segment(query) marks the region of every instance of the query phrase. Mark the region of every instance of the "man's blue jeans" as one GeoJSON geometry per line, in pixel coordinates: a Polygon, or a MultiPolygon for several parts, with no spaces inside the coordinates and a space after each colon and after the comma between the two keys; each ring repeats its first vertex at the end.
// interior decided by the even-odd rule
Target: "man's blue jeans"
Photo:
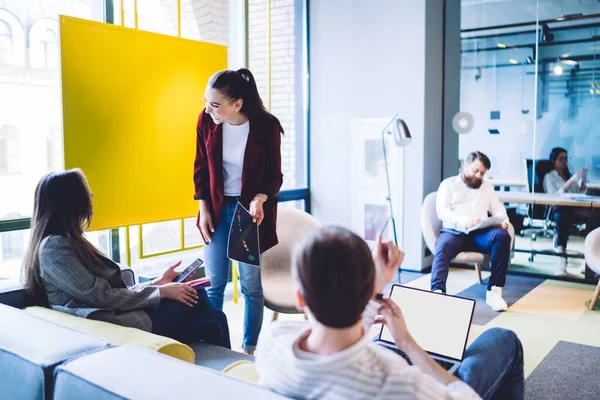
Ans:
{"type": "MultiPolygon", "coordinates": [[[[237,202],[224,202],[221,211],[221,218],[213,233],[211,243],[205,246],[205,258],[206,272],[211,281],[211,287],[207,289],[208,296],[213,307],[219,310],[223,310],[224,294],[229,274],[230,261],[227,254],[228,237],[231,223],[237,202]]],[[[246,351],[254,351],[256,347],[263,320],[264,301],[261,278],[261,268],[243,263],[239,263],[240,284],[245,303],[244,324],[244,334],[242,348],[246,351]]]]}
{"type": "Polygon", "coordinates": [[[505,285],[506,273],[509,264],[511,238],[509,232],[502,228],[499,227],[486,230],[482,230],[473,232],[468,235],[451,233],[442,231],[436,242],[436,251],[433,262],[431,277],[431,290],[440,290],[445,293],[446,291],[446,282],[450,265],[450,261],[461,252],[466,251],[472,251],[490,254],[491,274],[488,285],[488,291],[493,286],[503,287],[505,285]]]}
{"type": "Polygon", "coordinates": [[[521,343],[514,332],[500,328],[492,328],[482,333],[466,350],[464,359],[457,372],[457,376],[472,387],[484,400],[492,399],[499,400],[524,399],[524,384],[523,351],[521,343]]]}

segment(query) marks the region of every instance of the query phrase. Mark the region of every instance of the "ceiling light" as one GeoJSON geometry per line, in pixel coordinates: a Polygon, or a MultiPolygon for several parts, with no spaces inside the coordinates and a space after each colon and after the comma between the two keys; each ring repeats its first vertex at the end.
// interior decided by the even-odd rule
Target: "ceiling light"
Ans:
{"type": "Polygon", "coordinates": [[[560,65],[556,65],[553,69],[555,75],[562,75],[563,71],[563,69],[560,65]]]}
{"type": "Polygon", "coordinates": [[[592,89],[590,89],[590,94],[594,95],[592,94],[594,94],[594,90],[592,89]]]}
{"type": "Polygon", "coordinates": [[[518,61],[515,59],[511,59],[508,61],[512,64],[518,64],[518,61]]]}
{"type": "Polygon", "coordinates": [[[500,48],[505,48],[507,47],[506,44],[500,43],[499,43],[496,45],[500,48]]]}
{"type": "Polygon", "coordinates": [[[597,89],[595,92],[596,94],[600,94],[600,90],[597,89]]]}

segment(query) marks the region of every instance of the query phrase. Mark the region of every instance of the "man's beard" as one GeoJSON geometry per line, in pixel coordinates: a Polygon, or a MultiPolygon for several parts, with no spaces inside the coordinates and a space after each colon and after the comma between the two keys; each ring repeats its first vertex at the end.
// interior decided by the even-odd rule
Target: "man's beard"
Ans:
{"type": "Polygon", "coordinates": [[[475,177],[467,177],[463,172],[462,177],[462,178],[466,185],[471,188],[476,189],[480,188],[482,183],[482,179],[479,179],[475,177]]]}

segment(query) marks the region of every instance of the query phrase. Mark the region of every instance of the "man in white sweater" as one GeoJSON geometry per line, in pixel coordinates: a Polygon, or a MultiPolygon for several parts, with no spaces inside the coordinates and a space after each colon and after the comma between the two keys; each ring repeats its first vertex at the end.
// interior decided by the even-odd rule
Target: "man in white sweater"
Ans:
{"type": "Polygon", "coordinates": [[[476,399],[482,398],[523,399],[523,358],[521,343],[513,332],[497,328],[488,329],[467,349],[465,358],[455,377],[451,375],[423,351],[408,332],[400,308],[389,299],[382,299],[381,292],[389,281],[394,277],[404,256],[393,243],[381,241],[379,236],[372,255],[367,245],[360,237],[343,228],[325,227],[311,234],[294,253],[292,271],[296,286],[297,306],[307,314],[309,322],[275,321],[261,333],[257,349],[256,363],[262,378],[262,385],[286,396],[302,399],[476,399]],[[397,346],[410,358],[412,365],[396,353],[366,338],[366,332],[375,319],[388,326],[397,346]]]}
{"type": "Polygon", "coordinates": [[[478,150],[469,154],[459,175],[448,178],[441,183],[437,195],[437,214],[442,223],[442,231],[436,243],[436,250],[432,267],[431,286],[432,291],[446,292],[446,282],[451,260],[462,251],[472,251],[490,254],[491,273],[486,294],[486,302],[494,311],[503,311],[507,309],[507,305],[502,296],[509,261],[511,238],[507,230],[509,222],[505,208],[499,200],[490,182],[484,180],[484,175],[491,166],[489,158],[478,150]],[[482,229],[476,229],[464,234],[463,232],[475,227],[489,217],[494,217],[499,221],[499,225],[482,229]]]}

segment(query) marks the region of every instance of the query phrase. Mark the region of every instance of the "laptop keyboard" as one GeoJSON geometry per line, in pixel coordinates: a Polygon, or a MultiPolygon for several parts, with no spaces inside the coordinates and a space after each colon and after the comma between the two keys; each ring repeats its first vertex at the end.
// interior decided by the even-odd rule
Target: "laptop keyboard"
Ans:
{"type": "MultiPolygon", "coordinates": [[[[409,365],[413,365],[413,364],[407,354],[405,353],[401,350],[394,346],[386,345],[379,341],[376,341],[376,343],[381,345],[381,346],[394,352],[402,357],[406,360],[409,365]]],[[[435,357],[434,360],[446,370],[448,371],[457,363],[448,361],[435,357]]]]}
{"type": "Polygon", "coordinates": [[[455,364],[454,362],[450,362],[442,359],[434,358],[434,360],[446,370],[450,370],[455,364]]]}
{"type": "Polygon", "coordinates": [[[406,360],[409,365],[413,365],[409,357],[402,351],[396,347],[389,346],[387,345],[381,344],[381,342],[376,342],[385,348],[390,350],[394,352],[402,357],[406,360]]]}

